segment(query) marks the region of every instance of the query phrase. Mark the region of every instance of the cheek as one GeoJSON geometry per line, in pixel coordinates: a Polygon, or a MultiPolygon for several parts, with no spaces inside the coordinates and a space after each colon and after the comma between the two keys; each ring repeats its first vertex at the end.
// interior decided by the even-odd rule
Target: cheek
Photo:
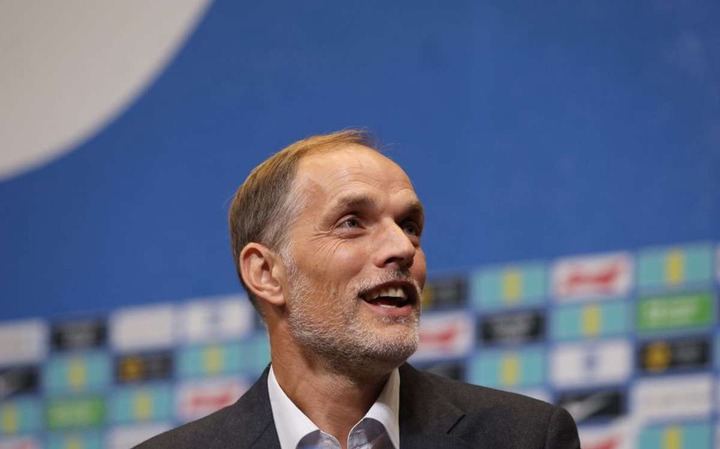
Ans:
{"type": "Polygon", "coordinates": [[[427,273],[426,261],[424,253],[420,248],[416,253],[411,270],[413,277],[420,283],[421,289],[425,285],[427,273]]]}

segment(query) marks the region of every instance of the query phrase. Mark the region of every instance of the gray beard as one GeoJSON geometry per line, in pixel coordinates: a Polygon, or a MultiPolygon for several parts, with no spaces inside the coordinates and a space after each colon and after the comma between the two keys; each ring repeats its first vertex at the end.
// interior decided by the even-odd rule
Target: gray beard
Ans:
{"type": "MultiPolygon", "coordinates": [[[[403,317],[378,316],[377,320],[385,323],[405,326],[407,331],[403,336],[395,338],[379,335],[372,324],[359,319],[362,305],[357,293],[370,286],[356,285],[342,293],[349,297],[340,297],[341,292],[318,291],[304,273],[300,273],[291,262],[288,267],[290,293],[287,303],[289,329],[292,336],[309,354],[323,362],[332,370],[356,375],[376,371],[388,371],[400,365],[416,351],[419,341],[418,326],[419,314],[403,317]],[[329,310],[317,310],[323,306],[315,301],[324,295],[340,302],[345,307],[329,310]]],[[[390,273],[387,279],[374,280],[372,285],[397,279],[409,279],[405,273],[390,273]]]]}

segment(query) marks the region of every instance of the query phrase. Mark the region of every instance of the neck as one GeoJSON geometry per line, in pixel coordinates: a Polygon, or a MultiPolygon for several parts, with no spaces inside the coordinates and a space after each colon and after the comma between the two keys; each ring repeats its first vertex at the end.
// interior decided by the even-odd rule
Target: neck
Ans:
{"type": "Polygon", "coordinates": [[[285,393],[304,414],[323,431],[337,438],[344,449],[351,429],[366,414],[378,397],[389,377],[393,368],[371,371],[365,370],[354,370],[352,366],[348,366],[344,369],[338,369],[337,363],[329,363],[311,355],[291,341],[273,341],[271,337],[271,355],[274,373],[279,384],[285,393]]]}

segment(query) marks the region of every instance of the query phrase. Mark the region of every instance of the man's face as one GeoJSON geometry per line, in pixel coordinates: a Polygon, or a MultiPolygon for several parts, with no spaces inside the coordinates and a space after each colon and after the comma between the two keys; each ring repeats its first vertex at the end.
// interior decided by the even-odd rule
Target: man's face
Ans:
{"type": "Polygon", "coordinates": [[[408,177],[398,165],[376,152],[365,147],[354,145],[339,150],[308,156],[300,162],[295,181],[298,194],[304,206],[289,234],[287,319],[291,335],[304,347],[339,367],[360,362],[383,362],[396,365],[401,363],[415,351],[418,343],[417,326],[420,313],[420,294],[426,278],[426,263],[420,244],[423,221],[422,207],[408,177]]]}

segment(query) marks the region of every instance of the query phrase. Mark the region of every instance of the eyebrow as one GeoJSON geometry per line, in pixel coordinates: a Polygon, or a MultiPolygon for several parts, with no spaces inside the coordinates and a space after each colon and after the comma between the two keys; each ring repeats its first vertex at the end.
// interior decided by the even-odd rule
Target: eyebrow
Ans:
{"type": "MultiPolygon", "coordinates": [[[[350,194],[341,197],[335,201],[329,209],[329,213],[332,215],[337,214],[346,209],[358,210],[367,209],[372,209],[377,207],[376,201],[371,196],[360,194],[350,194]]],[[[424,208],[421,202],[417,198],[406,202],[405,207],[407,215],[416,215],[424,219],[424,208]]]]}

